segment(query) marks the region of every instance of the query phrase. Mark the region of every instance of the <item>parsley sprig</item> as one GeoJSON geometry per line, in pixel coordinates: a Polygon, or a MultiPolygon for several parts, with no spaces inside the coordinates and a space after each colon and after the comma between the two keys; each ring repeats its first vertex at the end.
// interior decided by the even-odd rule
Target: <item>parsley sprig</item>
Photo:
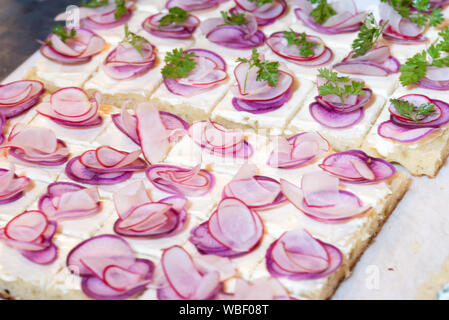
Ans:
{"type": "Polygon", "coordinates": [[[381,26],[377,23],[373,14],[369,13],[366,18],[360,30],[356,39],[352,42],[352,47],[355,52],[353,56],[354,58],[358,57],[363,56],[371,49],[372,49],[381,35],[383,31],[387,24],[386,22],[381,26]]]}
{"type": "Polygon", "coordinates": [[[166,64],[161,71],[162,75],[166,78],[174,79],[183,78],[187,77],[192,70],[196,67],[197,63],[193,58],[196,54],[193,52],[188,52],[179,48],[167,53],[164,60],[166,64]]]}
{"type": "Polygon", "coordinates": [[[421,27],[427,23],[431,26],[434,27],[442,23],[444,19],[443,17],[441,8],[434,7],[430,12],[430,5],[429,0],[381,0],[382,2],[387,3],[393,7],[398,14],[421,27]]]}
{"type": "Polygon", "coordinates": [[[231,12],[230,14],[224,11],[221,11],[220,13],[226,25],[239,25],[248,24],[248,20],[246,18],[244,13],[236,13],[236,14],[231,12]]]}
{"type": "Polygon", "coordinates": [[[179,7],[172,7],[174,8],[170,8],[168,13],[159,20],[159,26],[165,26],[172,23],[182,23],[189,17],[189,13],[181,8],[179,7]]]}
{"type": "Polygon", "coordinates": [[[272,3],[274,1],[272,0],[247,0],[250,2],[256,2],[256,4],[258,7],[268,3],[272,3]]]}
{"type": "MultiPolygon", "coordinates": [[[[115,0],[116,8],[116,9],[114,13],[114,17],[116,20],[121,18],[127,11],[126,2],[125,0],[115,0]]],[[[88,2],[82,1],[80,6],[92,8],[96,8],[108,5],[109,4],[109,0],[92,0],[88,2]]]]}
{"type": "Polygon", "coordinates": [[[327,0],[308,0],[309,2],[313,4],[317,4],[317,6],[310,12],[310,16],[314,19],[315,23],[320,24],[320,25],[327,21],[329,18],[337,14],[337,12],[333,9],[331,5],[328,4],[327,0]]]}
{"type": "Polygon", "coordinates": [[[92,0],[88,2],[82,1],[80,5],[84,7],[95,8],[96,8],[108,5],[109,4],[109,0],[92,0]]]}
{"type": "Polygon", "coordinates": [[[76,35],[76,30],[74,29],[67,29],[67,28],[62,26],[62,25],[57,24],[52,27],[52,31],[55,35],[59,36],[61,40],[65,43],[68,39],[74,38],[76,35]]]}
{"type": "Polygon", "coordinates": [[[425,117],[431,115],[435,113],[435,105],[430,103],[426,103],[419,106],[417,106],[405,100],[394,99],[390,99],[390,102],[392,102],[396,110],[403,116],[415,122],[420,122],[419,117],[425,117]]]}
{"type": "Polygon", "coordinates": [[[115,0],[116,8],[116,12],[115,10],[114,16],[116,20],[121,18],[127,11],[126,2],[125,0],[115,0]]]}
{"type": "Polygon", "coordinates": [[[406,86],[417,82],[421,79],[424,78],[427,72],[427,67],[432,66],[438,67],[440,68],[445,66],[449,67],[449,27],[448,27],[439,32],[440,39],[438,43],[431,45],[428,49],[416,54],[412,57],[408,58],[405,64],[402,64],[399,70],[401,72],[400,79],[401,85],[406,86]]]}
{"type": "Polygon", "coordinates": [[[279,73],[278,69],[280,64],[278,61],[273,61],[261,60],[257,49],[253,48],[252,50],[251,59],[243,58],[238,58],[236,62],[247,63],[250,65],[246,74],[243,91],[246,92],[247,83],[249,72],[254,66],[258,68],[256,81],[267,81],[270,86],[275,87],[278,83],[279,73]]]}
{"type": "Polygon", "coordinates": [[[344,99],[351,95],[363,95],[366,93],[363,89],[364,85],[364,81],[355,81],[346,76],[340,77],[338,76],[337,72],[334,72],[330,69],[321,68],[318,70],[320,78],[321,77],[328,81],[319,87],[319,92],[321,96],[336,95],[340,98],[342,105],[343,111],[345,106],[344,99]],[[342,88],[339,84],[344,84],[342,88]]]}
{"type": "Polygon", "coordinates": [[[314,48],[317,44],[317,43],[309,41],[308,42],[306,38],[307,36],[305,32],[299,34],[299,36],[298,37],[297,33],[290,28],[289,31],[284,31],[283,34],[289,45],[295,45],[299,48],[299,52],[302,57],[308,57],[312,56],[315,52],[311,49],[314,48]]]}
{"type": "Polygon", "coordinates": [[[124,29],[125,27],[125,36],[121,43],[128,43],[131,45],[142,55],[143,45],[144,44],[149,42],[147,39],[130,31],[129,30],[128,24],[126,23],[124,29]]]}

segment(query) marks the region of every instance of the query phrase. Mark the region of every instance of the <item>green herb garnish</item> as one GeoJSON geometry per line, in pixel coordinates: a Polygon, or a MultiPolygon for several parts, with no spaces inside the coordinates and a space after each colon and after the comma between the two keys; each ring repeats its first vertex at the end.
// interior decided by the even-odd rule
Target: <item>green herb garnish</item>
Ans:
{"type": "Polygon", "coordinates": [[[76,37],[76,30],[74,29],[68,29],[59,24],[52,27],[52,33],[60,37],[60,38],[65,44],[66,40],[76,37]]]}
{"type": "Polygon", "coordinates": [[[88,2],[82,1],[80,5],[84,7],[95,8],[96,8],[108,5],[109,4],[109,0],[92,0],[88,2]]]}
{"type": "Polygon", "coordinates": [[[246,63],[250,64],[245,79],[243,91],[246,92],[247,81],[250,70],[254,67],[258,68],[256,81],[267,81],[270,86],[275,87],[278,82],[279,73],[278,69],[280,65],[278,61],[262,61],[259,56],[257,49],[253,48],[252,50],[251,59],[243,58],[238,58],[237,62],[246,63]]]}
{"type": "Polygon", "coordinates": [[[125,27],[125,37],[122,41],[121,43],[128,43],[134,47],[140,54],[142,54],[143,46],[144,43],[148,43],[149,41],[145,38],[130,31],[129,30],[128,24],[126,23],[124,29],[125,27]]]}
{"type": "Polygon", "coordinates": [[[426,103],[419,106],[417,106],[405,100],[394,99],[390,99],[390,102],[392,102],[396,110],[403,116],[415,122],[420,122],[419,117],[425,117],[431,115],[435,113],[435,105],[430,103],[426,103]]]}
{"type": "Polygon", "coordinates": [[[248,22],[246,18],[244,13],[236,13],[238,14],[230,13],[230,14],[224,11],[221,11],[220,13],[226,25],[240,25],[247,24],[248,22]]]}
{"type": "Polygon", "coordinates": [[[430,6],[429,0],[380,0],[383,2],[388,4],[392,6],[398,14],[419,26],[420,27],[424,26],[427,22],[430,26],[434,27],[442,23],[444,19],[440,8],[435,7],[429,14],[430,6]],[[416,9],[411,11],[411,8],[416,9]]]}
{"type": "Polygon", "coordinates": [[[330,69],[318,68],[319,76],[327,80],[327,83],[319,86],[319,92],[321,96],[336,95],[340,98],[342,105],[343,111],[345,105],[344,101],[345,97],[352,95],[363,95],[366,93],[363,89],[364,85],[364,81],[352,81],[348,76],[340,77],[338,76],[337,72],[334,72],[330,69]],[[344,84],[342,88],[339,84],[344,84]]]}
{"type": "Polygon", "coordinates": [[[449,27],[439,32],[440,39],[438,43],[431,45],[428,49],[416,54],[412,57],[408,58],[405,64],[402,64],[399,70],[401,72],[400,79],[401,85],[406,86],[417,82],[421,79],[424,78],[427,72],[427,67],[432,66],[438,67],[440,68],[445,66],[449,67],[449,46],[449,27]]]}
{"type": "Polygon", "coordinates": [[[352,42],[352,47],[355,52],[353,56],[354,58],[358,57],[363,56],[372,48],[373,48],[377,41],[381,35],[388,22],[388,21],[381,26],[377,23],[372,13],[369,13],[366,18],[360,30],[356,39],[352,42]]]}
{"type": "Polygon", "coordinates": [[[196,54],[193,52],[187,52],[182,49],[175,49],[171,52],[167,53],[164,60],[166,64],[161,71],[162,75],[166,78],[173,79],[183,78],[187,77],[192,70],[196,67],[197,63],[193,58],[196,54]]]}
{"type": "Polygon", "coordinates": [[[189,13],[181,8],[179,7],[172,7],[174,8],[170,8],[168,13],[159,20],[159,26],[164,26],[173,23],[182,23],[189,17],[189,13]]]}
{"type": "Polygon", "coordinates": [[[296,45],[299,49],[300,55],[303,57],[307,57],[312,56],[315,52],[311,49],[317,45],[317,43],[309,41],[306,40],[306,36],[307,36],[305,32],[299,34],[299,36],[298,37],[297,33],[290,28],[290,30],[288,31],[284,31],[283,34],[289,45],[296,45]]]}
{"type": "Polygon", "coordinates": [[[310,12],[310,16],[314,19],[315,23],[320,24],[320,25],[327,21],[329,18],[337,14],[337,13],[327,2],[327,0],[308,0],[309,2],[313,4],[317,4],[317,6],[310,12]]]}
{"type": "Polygon", "coordinates": [[[114,16],[116,20],[120,19],[127,11],[126,2],[125,0],[115,0],[116,8],[116,12],[115,10],[114,16]]]}
{"type": "Polygon", "coordinates": [[[268,3],[272,3],[274,1],[272,0],[247,0],[250,2],[256,2],[256,4],[258,7],[268,3]]]}

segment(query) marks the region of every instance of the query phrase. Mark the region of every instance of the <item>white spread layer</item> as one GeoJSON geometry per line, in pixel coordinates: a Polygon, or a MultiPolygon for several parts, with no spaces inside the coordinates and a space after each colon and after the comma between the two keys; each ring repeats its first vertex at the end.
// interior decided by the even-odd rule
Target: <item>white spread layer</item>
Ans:
{"type": "Polygon", "coordinates": [[[303,101],[314,86],[313,82],[303,79],[305,80],[296,80],[292,88],[292,93],[290,98],[283,106],[276,110],[267,113],[255,114],[236,110],[232,104],[232,100],[234,97],[233,93],[229,91],[221,102],[216,107],[212,114],[212,120],[216,120],[218,117],[223,118],[232,122],[246,126],[250,126],[254,128],[259,128],[268,129],[272,135],[277,135],[281,134],[287,124],[296,113],[303,105],[303,101]]]}
{"type": "Polygon", "coordinates": [[[332,145],[335,140],[337,145],[344,145],[345,149],[354,148],[358,148],[362,143],[364,138],[372,126],[375,122],[385,103],[385,99],[382,97],[374,94],[370,104],[365,108],[363,117],[360,122],[350,127],[342,129],[333,129],[322,126],[321,124],[314,120],[310,113],[309,106],[311,103],[315,102],[315,96],[319,94],[316,89],[308,98],[304,106],[292,120],[288,126],[287,134],[295,134],[299,131],[318,131],[324,138],[329,140],[332,145]]]}
{"type": "Polygon", "coordinates": [[[246,160],[241,158],[225,157],[218,155],[211,154],[210,152],[200,147],[188,136],[183,137],[171,150],[164,162],[168,164],[174,164],[184,166],[193,166],[201,162],[202,163],[202,167],[220,173],[234,175],[243,163],[250,162],[254,163],[259,167],[264,165],[268,158],[269,152],[268,139],[264,136],[254,134],[249,132],[245,134],[247,138],[246,140],[251,144],[254,150],[253,156],[246,160]]]}
{"type": "Polygon", "coordinates": [[[160,72],[161,68],[160,64],[154,67],[143,74],[134,78],[126,80],[116,80],[109,77],[104,71],[101,66],[91,79],[86,82],[84,86],[84,90],[97,90],[105,94],[114,95],[119,95],[134,94],[144,96],[149,96],[162,82],[162,80],[160,72]]]}
{"type": "MultiPolygon", "coordinates": [[[[8,221],[15,216],[27,210],[40,195],[45,192],[46,188],[46,183],[41,182],[37,180],[32,180],[29,185],[25,190],[21,198],[13,202],[6,204],[0,204],[0,219],[8,221]]],[[[5,158],[0,158],[0,168],[8,169],[8,162],[5,158]]],[[[20,174],[16,172],[17,176],[21,176],[25,173],[20,174]]]]}
{"type": "Polygon", "coordinates": [[[41,265],[33,263],[21,255],[19,251],[4,244],[4,242],[0,241],[0,279],[6,282],[21,281],[25,282],[24,285],[29,284],[35,286],[39,286],[39,290],[47,290],[51,288],[51,283],[56,275],[65,265],[67,253],[77,243],[64,236],[58,235],[52,239],[54,243],[58,248],[58,257],[56,261],[49,265],[41,265]]]}
{"type": "MultiPolygon", "coordinates": [[[[446,126],[442,127],[441,129],[425,138],[411,143],[401,143],[381,137],[378,133],[378,128],[381,123],[389,120],[390,116],[389,107],[390,103],[388,100],[382,112],[379,116],[375,124],[366,137],[365,144],[370,147],[376,149],[378,153],[386,158],[389,154],[397,152],[404,149],[413,149],[417,148],[424,143],[427,143],[443,134],[449,128],[446,126]]],[[[425,95],[432,99],[447,101],[446,95],[444,91],[442,92],[435,90],[431,92],[422,88],[415,88],[411,90],[402,87],[397,90],[392,98],[398,98],[408,94],[420,94],[425,95]]]]}
{"type": "Polygon", "coordinates": [[[105,58],[108,50],[106,48],[104,51],[95,56],[87,63],[79,65],[66,65],[57,63],[44,58],[38,60],[35,65],[37,74],[37,76],[45,81],[50,82],[59,87],[81,87],[83,84],[102,62],[105,58]]]}
{"type": "Polygon", "coordinates": [[[165,4],[165,1],[157,0],[138,0],[135,5],[138,11],[146,11],[152,14],[156,13],[160,10],[164,8],[165,4]]]}
{"type": "Polygon", "coordinates": [[[193,114],[196,110],[202,113],[210,114],[219,101],[224,97],[230,86],[230,80],[229,79],[221,83],[215,87],[195,95],[186,97],[184,96],[174,94],[169,91],[163,82],[150,98],[159,100],[159,102],[173,106],[176,111],[176,107],[179,106],[188,107],[193,114]]]}

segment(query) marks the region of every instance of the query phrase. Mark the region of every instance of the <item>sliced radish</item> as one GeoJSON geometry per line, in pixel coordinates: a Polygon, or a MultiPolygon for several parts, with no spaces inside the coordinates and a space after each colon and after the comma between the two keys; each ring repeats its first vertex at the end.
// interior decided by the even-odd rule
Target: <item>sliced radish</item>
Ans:
{"type": "MultiPolygon", "coordinates": [[[[326,178],[326,183],[320,181],[316,182],[316,186],[313,188],[306,184],[306,191],[285,180],[281,179],[281,190],[290,202],[298,209],[313,219],[327,223],[331,223],[343,221],[355,218],[367,212],[371,207],[364,206],[360,199],[354,194],[344,190],[336,189],[336,183],[331,183],[330,178],[326,178]],[[307,201],[305,195],[307,193],[307,201]]],[[[314,175],[322,179],[322,172],[307,173],[307,181],[313,180],[314,175]]],[[[303,180],[304,183],[304,175],[303,180]]]]}
{"type": "Polygon", "coordinates": [[[271,245],[267,251],[266,258],[267,268],[270,274],[275,277],[286,277],[292,280],[317,279],[322,278],[336,271],[342,263],[343,259],[343,255],[339,249],[331,245],[316,239],[307,231],[303,229],[287,231],[277,240],[271,245]]]}
{"type": "Polygon", "coordinates": [[[252,250],[258,245],[262,238],[263,234],[263,224],[261,219],[258,214],[250,209],[240,200],[233,198],[227,198],[222,200],[215,211],[210,218],[208,223],[209,231],[213,238],[221,244],[235,252],[244,253],[250,252],[252,250]]]}
{"type": "Polygon", "coordinates": [[[305,132],[293,136],[288,139],[279,136],[275,142],[274,148],[268,160],[268,165],[279,168],[283,168],[285,169],[298,167],[310,162],[328,152],[329,150],[329,144],[322,136],[315,132],[305,132]]]}
{"type": "Polygon", "coordinates": [[[393,176],[396,172],[396,168],[388,162],[382,159],[370,157],[364,152],[357,150],[349,150],[349,151],[333,154],[325,158],[320,166],[324,170],[344,181],[350,183],[374,183],[386,180],[393,176]]]}
{"type": "Polygon", "coordinates": [[[215,181],[214,175],[207,170],[201,169],[199,165],[190,169],[169,165],[151,165],[146,172],[147,177],[154,186],[163,191],[171,194],[175,194],[192,197],[196,197],[203,196],[209,193],[212,189],[214,187],[215,181]]]}

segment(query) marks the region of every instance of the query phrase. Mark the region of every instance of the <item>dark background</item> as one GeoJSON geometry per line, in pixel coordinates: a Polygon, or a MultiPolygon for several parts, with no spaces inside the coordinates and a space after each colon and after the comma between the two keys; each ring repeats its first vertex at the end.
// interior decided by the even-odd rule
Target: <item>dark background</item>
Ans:
{"type": "Polygon", "coordinates": [[[45,39],[54,23],[53,20],[58,13],[65,11],[66,6],[72,4],[78,4],[79,0],[0,0],[0,80],[4,78],[23,62],[28,57],[38,49],[40,45],[36,41],[36,39],[45,39]]]}

